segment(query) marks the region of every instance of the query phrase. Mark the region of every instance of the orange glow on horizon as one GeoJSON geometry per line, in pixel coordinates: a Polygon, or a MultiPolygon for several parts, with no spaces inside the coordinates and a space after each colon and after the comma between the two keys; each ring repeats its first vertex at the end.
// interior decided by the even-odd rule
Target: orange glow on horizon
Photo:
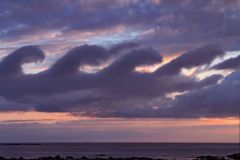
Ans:
{"type": "Polygon", "coordinates": [[[73,116],[68,113],[53,112],[51,113],[43,112],[30,111],[26,112],[0,112],[0,123],[3,122],[21,122],[25,123],[30,122],[49,123],[53,123],[65,121],[71,121],[76,120],[85,119],[85,117],[79,117],[73,116]]]}
{"type": "Polygon", "coordinates": [[[76,116],[72,115],[69,113],[65,113],[55,112],[51,113],[43,112],[30,111],[28,112],[1,112],[0,115],[0,123],[16,123],[14,122],[22,123],[31,122],[46,123],[69,122],[84,121],[92,123],[97,123],[112,124],[116,125],[117,124],[121,124],[133,126],[141,126],[150,127],[163,126],[161,127],[168,126],[183,126],[181,125],[188,126],[213,125],[238,125],[239,121],[240,120],[236,117],[222,118],[208,118],[192,119],[188,119],[184,118],[184,119],[162,118],[130,118],[132,119],[126,118],[101,118],[82,116],[76,116]],[[177,121],[178,123],[175,122],[177,121]]]}
{"type": "MultiPolygon", "coordinates": [[[[116,142],[120,142],[124,141],[128,142],[219,142],[234,143],[238,142],[239,124],[239,120],[237,117],[221,118],[180,119],[166,118],[100,118],[92,117],[74,116],[68,113],[48,113],[31,111],[29,112],[4,112],[0,113],[0,124],[7,125],[19,126],[25,125],[28,129],[36,125],[41,130],[49,130],[49,133],[56,129],[66,131],[66,136],[71,136],[71,133],[79,133],[80,136],[82,132],[92,132],[101,134],[103,133],[110,134],[118,132],[122,132],[127,134],[133,132],[141,133],[141,136],[137,137],[134,139],[130,136],[123,139],[118,139],[110,140],[116,142]]],[[[88,136],[88,140],[92,140],[88,136]]],[[[86,140],[85,136],[84,140],[86,140]]]]}

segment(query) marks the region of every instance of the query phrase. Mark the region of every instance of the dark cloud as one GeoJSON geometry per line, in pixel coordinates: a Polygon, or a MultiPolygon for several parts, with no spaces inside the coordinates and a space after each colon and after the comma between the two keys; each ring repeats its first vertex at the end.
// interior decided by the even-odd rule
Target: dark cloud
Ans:
{"type": "Polygon", "coordinates": [[[240,67],[240,56],[236,56],[238,57],[227,59],[227,60],[216,65],[211,68],[219,70],[232,69],[239,69],[240,67]]]}
{"type": "Polygon", "coordinates": [[[34,46],[27,46],[16,50],[11,54],[3,58],[3,59],[0,64],[0,76],[13,75],[20,74],[22,73],[22,69],[21,65],[22,65],[25,63],[31,63],[43,60],[45,56],[44,54],[38,47],[34,46]]]}
{"type": "Polygon", "coordinates": [[[228,76],[219,84],[206,88],[194,91],[178,97],[176,101],[174,102],[173,106],[170,110],[172,111],[175,116],[190,117],[200,117],[205,114],[205,117],[227,117],[225,116],[231,117],[238,116],[236,115],[240,112],[239,108],[240,98],[239,94],[240,86],[240,72],[238,71],[233,73],[228,76]]]}
{"type": "Polygon", "coordinates": [[[168,63],[158,69],[155,73],[161,75],[172,75],[176,74],[180,72],[182,68],[190,68],[194,67],[211,63],[217,56],[221,56],[224,55],[224,52],[216,46],[209,45],[204,47],[203,47],[196,50],[185,53],[168,63]]]}
{"type": "MultiPolygon", "coordinates": [[[[216,47],[208,46],[187,53],[182,55],[176,59],[163,66],[169,72],[168,76],[163,76],[167,74],[146,73],[135,71],[135,67],[146,65],[150,66],[162,62],[162,57],[157,51],[152,48],[132,47],[132,45],[123,44],[126,46],[116,50],[111,47],[108,49],[95,45],[85,45],[78,47],[72,49],[68,52],[45,71],[35,74],[18,74],[18,76],[0,76],[0,96],[3,97],[0,107],[0,111],[34,109],[38,111],[53,112],[67,112],[84,115],[100,117],[175,117],[184,117],[185,112],[177,113],[178,108],[168,109],[176,100],[167,97],[168,94],[174,93],[189,92],[185,96],[196,91],[211,88],[211,86],[216,86],[218,81],[224,78],[220,75],[213,75],[201,80],[195,77],[188,77],[179,73],[181,68],[190,68],[204,64],[208,64],[215,58],[224,52],[216,47]],[[83,70],[79,70],[83,65],[98,66],[100,67],[111,59],[114,62],[94,73],[88,73],[83,70]]],[[[4,58],[0,65],[5,64],[6,59],[9,59],[9,65],[16,65],[15,61],[21,59],[17,66],[21,69],[21,65],[26,62],[33,62],[44,58],[42,51],[35,47],[22,47],[6,57],[16,57],[12,55],[25,55],[15,58],[4,58]]],[[[13,73],[7,67],[2,73],[13,73]]],[[[200,117],[209,116],[204,114],[199,114],[200,117]]],[[[162,67],[156,71],[162,70],[162,67]]]]}
{"type": "Polygon", "coordinates": [[[51,74],[57,75],[60,74],[65,74],[63,75],[70,74],[75,73],[75,74],[79,72],[79,67],[82,65],[87,65],[85,64],[94,65],[98,65],[100,64],[102,60],[106,59],[108,55],[106,49],[102,48],[103,47],[93,45],[89,46],[90,45],[83,45],[85,46],[77,47],[71,50],[54,64],[48,71],[51,74]]]}
{"type": "Polygon", "coordinates": [[[114,54],[115,54],[122,51],[132,49],[140,46],[139,45],[139,44],[135,42],[126,42],[118,44],[112,46],[109,50],[109,54],[113,53],[114,54]]]}
{"type": "Polygon", "coordinates": [[[65,112],[72,112],[77,114],[76,112],[90,116],[111,117],[124,117],[128,118],[141,117],[161,117],[163,116],[151,107],[158,106],[165,107],[167,101],[169,101],[163,97],[167,93],[178,92],[182,92],[190,90],[194,90],[216,84],[223,76],[217,75],[212,76],[200,81],[193,79],[189,79],[185,77],[181,77],[164,78],[158,81],[151,80],[147,80],[140,77],[133,79],[135,83],[131,83],[131,79],[127,80],[121,78],[121,80],[126,82],[121,82],[115,79],[109,80],[105,82],[105,86],[98,89],[91,89],[79,91],[74,92],[66,94],[55,94],[51,96],[47,97],[38,97],[33,100],[37,103],[36,109],[40,111],[45,111],[50,112],[54,111],[65,112]]]}
{"type": "Polygon", "coordinates": [[[133,50],[128,53],[122,57],[118,59],[105,69],[99,74],[109,74],[120,75],[128,73],[132,71],[134,71],[135,67],[143,65],[151,65],[162,62],[162,57],[159,53],[154,50],[150,48],[146,49],[143,49],[133,50]]]}

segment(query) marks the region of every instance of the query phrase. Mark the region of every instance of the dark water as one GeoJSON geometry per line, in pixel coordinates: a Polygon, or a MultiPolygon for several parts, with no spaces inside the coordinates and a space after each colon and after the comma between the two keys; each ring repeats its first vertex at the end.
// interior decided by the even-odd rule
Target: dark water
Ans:
{"type": "Polygon", "coordinates": [[[51,156],[60,155],[64,157],[67,156],[79,157],[84,156],[91,157],[95,157],[98,155],[103,154],[107,156],[118,157],[142,156],[155,158],[159,157],[166,158],[174,158],[172,157],[181,158],[190,158],[203,155],[208,155],[223,156],[234,153],[239,153],[239,144],[224,144],[216,143],[218,144],[202,143],[68,143],[56,143],[54,144],[18,144],[11,145],[1,144],[0,147],[0,156],[7,157],[20,157],[31,158],[45,156],[51,156]]]}

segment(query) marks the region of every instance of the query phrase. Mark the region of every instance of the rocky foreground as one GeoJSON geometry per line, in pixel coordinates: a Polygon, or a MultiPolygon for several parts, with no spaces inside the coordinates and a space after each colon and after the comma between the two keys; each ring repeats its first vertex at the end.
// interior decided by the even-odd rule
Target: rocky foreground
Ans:
{"type": "MultiPolygon", "coordinates": [[[[75,158],[70,156],[66,157],[62,157],[58,155],[59,156],[51,157],[53,156],[46,157],[34,158],[26,159],[21,157],[19,158],[8,158],[0,157],[0,160],[175,160],[175,158],[171,159],[155,158],[141,157],[137,157],[119,158],[107,157],[104,155],[100,155],[94,158],[89,158],[84,156],[79,158],[75,158]]],[[[229,155],[225,157],[207,156],[202,156],[194,158],[191,159],[194,160],[240,160],[240,153],[236,154],[229,155]]],[[[183,158],[180,159],[183,160],[183,158]]],[[[187,159],[189,160],[189,158],[187,159]]]]}

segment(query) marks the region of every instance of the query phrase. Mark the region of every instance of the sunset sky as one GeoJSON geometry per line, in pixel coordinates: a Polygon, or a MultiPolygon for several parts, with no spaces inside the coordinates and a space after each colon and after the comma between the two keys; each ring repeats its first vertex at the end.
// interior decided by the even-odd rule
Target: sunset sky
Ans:
{"type": "Polygon", "coordinates": [[[239,142],[240,86],[240,0],[115,0],[1,0],[0,1],[0,142],[235,142],[239,142]]]}

